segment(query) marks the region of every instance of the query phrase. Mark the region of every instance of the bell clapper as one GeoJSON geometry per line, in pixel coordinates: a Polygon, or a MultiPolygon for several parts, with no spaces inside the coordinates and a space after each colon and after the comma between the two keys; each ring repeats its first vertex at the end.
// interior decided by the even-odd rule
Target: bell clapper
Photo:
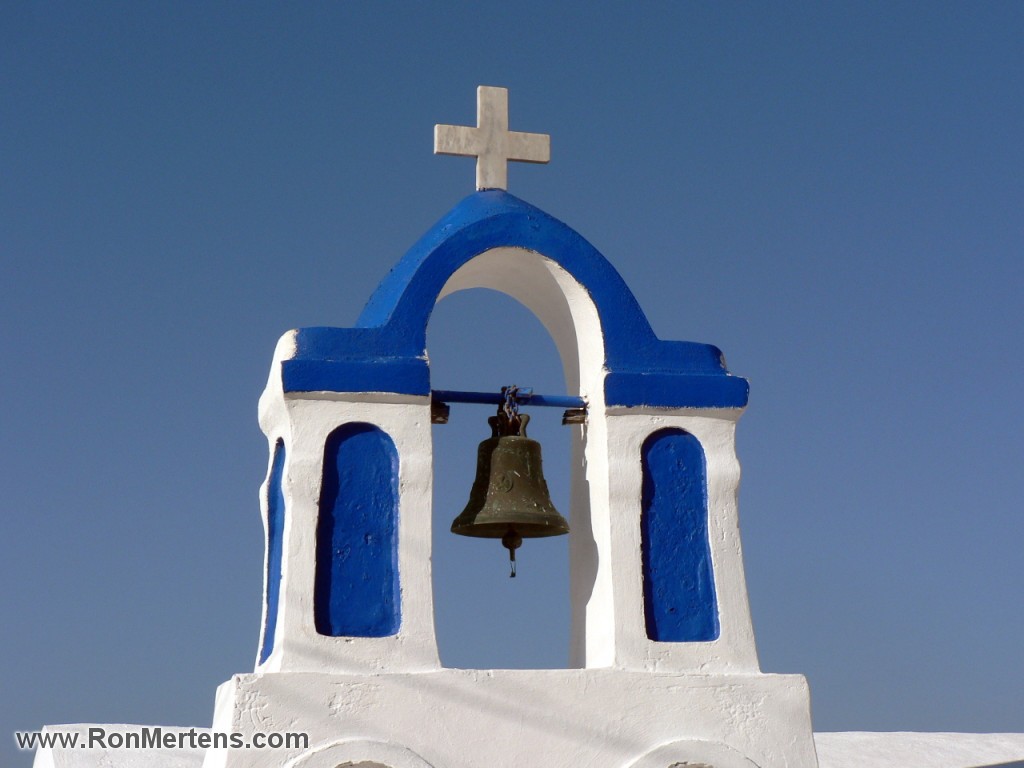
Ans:
{"type": "Polygon", "coordinates": [[[509,550],[510,568],[510,578],[516,578],[516,565],[515,550],[521,546],[522,542],[522,537],[514,529],[510,528],[505,534],[502,539],[502,545],[509,550]]]}

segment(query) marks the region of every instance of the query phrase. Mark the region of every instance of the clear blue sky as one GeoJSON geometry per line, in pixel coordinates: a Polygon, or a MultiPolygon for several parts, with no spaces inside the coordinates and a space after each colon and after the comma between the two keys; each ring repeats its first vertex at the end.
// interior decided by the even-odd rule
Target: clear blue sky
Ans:
{"type": "MultiPolygon", "coordinates": [[[[1024,286],[1024,5],[1017,3],[306,3],[12,2],[3,3],[0,43],[0,371],[0,486],[3,497],[0,731],[66,721],[209,725],[215,685],[253,666],[258,638],[263,547],[256,494],[268,459],[255,414],[276,339],[293,326],[351,325],[376,284],[411,243],[473,187],[473,161],[431,155],[433,123],[472,123],[478,83],[510,87],[512,128],[552,134],[552,164],[510,167],[510,191],[574,226],[619,269],[661,337],[716,343],[753,390],[737,436],[743,474],[739,511],[761,667],[809,676],[816,729],[1024,731],[1024,599],[1022,290],[1024,286]]],[[[442,533],[465,502],[486,413],[469,408],[434,430],[444,459],[438,470],[436,584],[441,651],[450,665],[561,666],[567,638],[564,543],[531,543],[521,551],[520,578],[510,584],[500,548],[442,533]]],[[[563,387],[553,346],[519,305],[483,293],[456,296],[438,306],[429,340],[437,387],[490,389],[513,382],[555,392],[563,387]]],[[[558,426],[538,424],[556,502],[565,498],[566,435],[558,426]]],[[[0,762],[26,766],[7,741],[0,762]]]]}

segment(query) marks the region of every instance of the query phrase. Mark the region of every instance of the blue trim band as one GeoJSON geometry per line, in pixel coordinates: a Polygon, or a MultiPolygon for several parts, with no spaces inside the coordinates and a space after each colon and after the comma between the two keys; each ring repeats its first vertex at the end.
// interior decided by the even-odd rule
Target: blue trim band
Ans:
{"type": "Polygon", "coordinates": [[[282,361],[282,382],[285,392],[311,392],[318,391],[341,392],[392,392],[404,394],[425,394],[430,392],[429,369],[426,360],[405,358],[381,360],[324,360],[296,359],[282,361]]]}
{"type": "Polygon", "coordinates": [[[717,408],[742,408],[748,403],[749,385],[746,379],[735,376],[679,375],[651,373],[609,373],[604,381],[607,405],[639,406],[717,408]]]}

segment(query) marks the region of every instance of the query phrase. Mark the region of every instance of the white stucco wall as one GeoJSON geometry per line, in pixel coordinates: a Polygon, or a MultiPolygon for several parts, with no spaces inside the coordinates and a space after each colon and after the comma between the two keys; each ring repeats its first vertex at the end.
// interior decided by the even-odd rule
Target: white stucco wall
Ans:
{"type": "MultiPolygon", "coordinates": [[[[430,560],[432,487],[430,398],[371,394],[338,397],[313,393],[273,400],[265,397],[261,421],[272,445],[281,437],[286,451],[282,488],[286,508],[281,586],[274,651],[259,669],[263,671],[348,672],[419,671],[440,667],[434,630],[430,560]],[[399,496],[398,567],[402,582],[402,620],[398,635],[380,638],[328,637],[316,633],[313,609],[317,519],[323,472],[324,448],[329,434],[342,425],[355,422],[373,424],[385,432],[395,444],[399,458],[399,496]]],[[[264,520],[267,514],[265,482],[262,494],[264,520]]]]}
{"type": "MultiPolygon", "coordinates": [[[[860,732],[814,733],[819,768],[982,768],[1024,760],[1024,733],[980,734],[964,733],[860,732]]],[[[330,739],[299,754],[286,757],[276,752],[274,765],[290,768],[335,768],[351,765],[361,768],[432,768],[431,764],[408,748],[370,738],[349,736],[330,739]]],[[[200,750],[92,750],[55,748],[37,751],[33,768],[204,768],[204,753],[200,750]]],[[[632,762],[616,764],[624,768],[666,768],[682,760],[715,768],[751,768],[754,764],[726,745],[703,739],[675,739],[656,746],[632,762]]],[[[45,732],[77,733],[85,740],[90,727],[103,727],[107,733],[136,731],[142,726],[119,724],[47,725],[45,732]]],[[[210,733],[209,728],[192,729],[164,726],[162,731],[174,733],[210,733]]],[[[600,745],[605,733],[595,733],[591,722],[589,736],[595,747],[600,745]]],[[[549,725],[558,722],[557,713],[548,720],[549,725]]],[[[556,764],[545,762],[536,765],[546,767],[556,764]]],[[[613,731],[606,734],[612,741],[613,731]]]]}
{"type": "MultiPolygon", "coordinates": [[[[408,749],[435,768],[519,768],[523,766],[625,768],[664,745],[689,739],[714,744],[763,768],[813,768],[815,764],[806,683],[799,675],[693,675],[601,670],[443,670],[427,673],[352,675],[280,674],[238,675],[219,689],[221,703],[214,729],[245,733],[258,729],[294,730],[298,723],[311,735],[311,751],[340,740],[362,739],[408,749]]],[[[203,768],[271,767],[303,754],[229,752],[209,753],[203,768]]],[[[682,750],[670,762],[688,759],[682,750]]],[[[747,766],[740,761],[719,768],[747,766]]]]}
{"type": "Polygon", "coordinates": [[[1024,733],[983,734],[963,733],[867,732],[839,732],[835,733],[817,733],[814,738],[821,768],[980,768],[1024,760],[1024,733]]]}

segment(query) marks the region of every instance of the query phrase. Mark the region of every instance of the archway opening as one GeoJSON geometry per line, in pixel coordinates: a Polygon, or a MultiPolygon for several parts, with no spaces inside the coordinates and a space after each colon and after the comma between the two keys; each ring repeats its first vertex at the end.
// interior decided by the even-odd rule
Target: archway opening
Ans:
{"type": "MultiPolygon", "coordinates": [[[[526,540],[517,553],[517,578],[509,578],[508,553],[497,540],[467,538],[450,533],[451,521],[464,509],[475,474],[477,445],[491,434],[486,419],[494,413],[494,406],[452,404],[449,423],[433,427],[434,485],[433,512],[433,586],[436,632],[442,665],[457,668],[563,668],[568,666],[570,620],[567,536],[526,540]]],[[[452,294],[438,303],[427,326],[432,388],[494,392],[509,384],[532,387],[538,394],[566,394],[561,359],[546,329],[529,310],[507,295],[487,289],[469,289],[452,294]]],[[[523,408],[531,417],[528,435],[542,444],[544,472],[555,508],[569,519],[570,452],[571,427],[562,426],[559,408],[523,408]]]]}

